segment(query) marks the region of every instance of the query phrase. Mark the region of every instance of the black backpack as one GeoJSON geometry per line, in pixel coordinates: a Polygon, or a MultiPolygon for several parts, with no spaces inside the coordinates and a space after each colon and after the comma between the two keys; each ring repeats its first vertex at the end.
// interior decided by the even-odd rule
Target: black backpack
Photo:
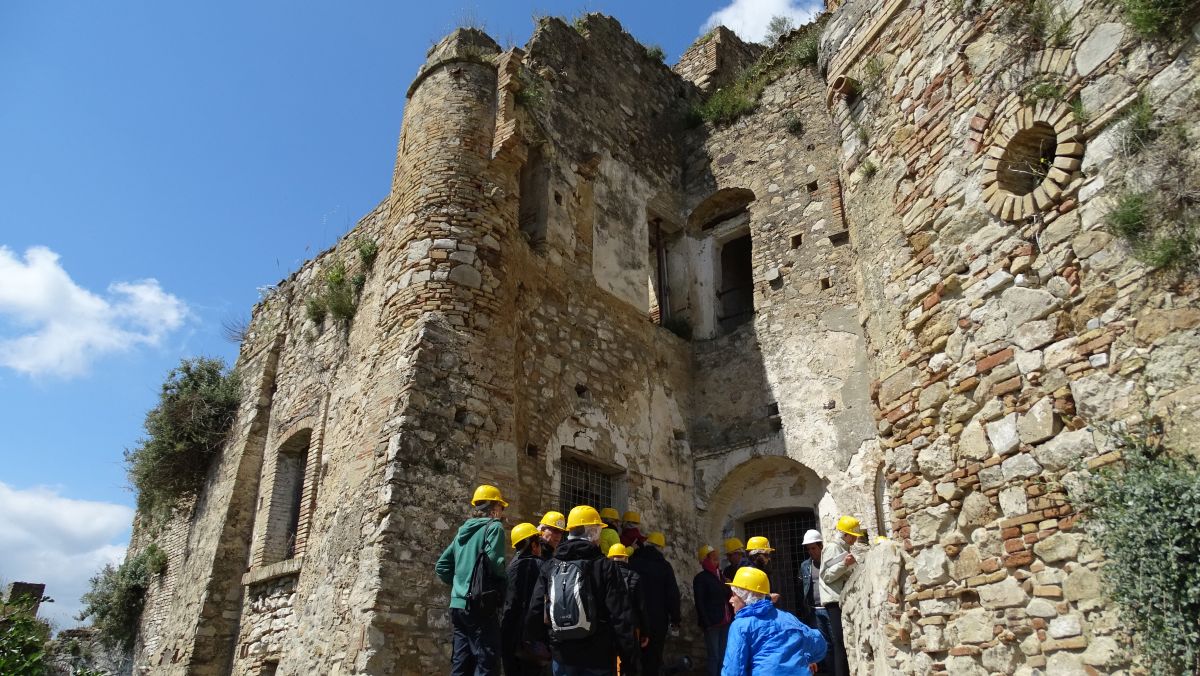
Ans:
{"type": "Polygon", "coordinates": [[[493,572],[492,564],[487,554],[488,548],[488,531],[493,526],[489,525],[484,528],[483,539],[472,572],[466,595],[466,610],[472,614],[494,614],[500,609],[504,601],[504,580],[493,572]]]}
{"type": "Polygon", "coordinates": [[[566,641],[585,638],[596,632],[598,621],[598,616],[594,592],[590,581],[588,561],[579,560],[565,561],[552,558],[549,563],[548,583],[550,637],[556,641],[566,641]]]}

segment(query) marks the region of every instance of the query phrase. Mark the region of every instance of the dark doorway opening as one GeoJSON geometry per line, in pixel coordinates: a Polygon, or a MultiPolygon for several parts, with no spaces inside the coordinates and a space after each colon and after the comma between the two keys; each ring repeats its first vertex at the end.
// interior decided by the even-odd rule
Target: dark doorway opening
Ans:
{"type": "Polygon", "coordinates": [[[744,531],[747,540],[754,536],[766,536],[775,550],[772,556],[770,577],[772,592],[781,594],[781,607],[793,613],[798,612],[800,596],[800,568],[807,555],[802,545],[804,532],[818,527],[814,509],[803,509],[745,522],[744,531]]]}
{"type": "Polygon", "coordinates": [[[718,319],[722,333],[727,333],[754,317],[754,299],[752,249],[751,236],[748,234],[723,244],[720,255],[721,285],[718,293],[720,312],[718,319]]]}

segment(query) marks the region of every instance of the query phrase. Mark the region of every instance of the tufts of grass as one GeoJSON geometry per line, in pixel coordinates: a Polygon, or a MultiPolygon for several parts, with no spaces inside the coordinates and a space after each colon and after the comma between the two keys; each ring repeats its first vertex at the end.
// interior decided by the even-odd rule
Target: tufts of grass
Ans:
{"type": "Polygon", "coordinates": [[[803,120],[799,114],[792,112],[794,113],[789,113],[784,117],[785,128],[789,133],[795,136],[802,136],[804,132],[805,126],[803,120]]]}
{"type": "Polygon", "coordinates": [[[1126,133],[1126,140],[1132,151],[1136,152],[1157,138],[1158,134],[1158,129],[1155,122],[1155,111],[1145,94],[1141,94],[1126,112],[1125,118],[1128,122],[1126,133]]]}
{"type": "Polygon", "coordinates": [[[1085,108],[1081,97],[1076,96],[1071,102],[1071,108],[1074,120],[1077,124],[1084,125],[1090,121],[1090,115],[1085,108]]]}
{"type": "Polygon", "coordinates": [[[878,167],[871,159],[865,159],[860,166],[860,170],[864,179],[869,179],[875,176],[878,172],[878,167]]]}
{"type": "Polygon", "coordinates": [[[1023,87],[1021,94],[1022,100],[1026,105],[1031,105],[1041,101],[1060,101],[1065,98],[1066,88],[1063,84],[1052,81],[1040,80],[1023,87]]]}
{"type": "Polygon", "coordinates": [[[1145,38],[1175,40],[1185,32],[1185,19],[1196,3],[1191,0],[1123,0],[1123,6],[1128,23],[1140,35],[1145,38]]]}
{"type": "Polygon", "coordinates": [[[649,57],[654,60],[661,63],[665,63],[667,58],[665,51],[660,45],[656,44],[645,47],[646,52],[649,57]]]}
{"type": "Polygon", "coordinates": [[[356,302],[355,293],[351,282],[347,277],[346,266],[339,259],[327,271],[325,276],[324,303],[331,317],[342,324],[347,324],[353,318],[356,308],[356,302]]]}
{"type": "Polygon", "coordinates": [[[766,87],[790,70],[816,66],[818,59],[819,38],[825,22],[825,17],[804,28],[803,33],[767,51],[753,64],[740,74],[734,82],[714,92],[695,109],[688,121],[703,121],[718,125],[727,125],[757,108],[759,98],[766,87]]]}
{"type": "Polygon", "coordinates": [[[324,302],[323,297],[318,295],[308,298],[305,304],[306,317],[314,323],[319,325],[323,323],[327,313],[327,309],[324,302]]]}
{"type": "Polygon", "coordinates": [[[367,237],[360,237],[355,244],[356,249],[360,259],[365,269],[370,269],[373,265],[377,257],[379,251],[379,247],[374,239],[367,237]]]}
{"type": "Polygon", "coordinates": [[[1057,0],[1017,0],[1011,3],[1004,20],[1004,26],[1018,37],[1018,41],[1025,46],[1034,48],[1049,47],[1062,47],[1068,44],[1072,27],[1070,19],[1064,15],[1057,0]]]}
{"type": "Polygon", "coordinates": [[[863,91],[869,93],[878,91],[884,80],[884,66],[882,60],[876,55],[872,55],[864,65],[862,86],[863,91]]]}

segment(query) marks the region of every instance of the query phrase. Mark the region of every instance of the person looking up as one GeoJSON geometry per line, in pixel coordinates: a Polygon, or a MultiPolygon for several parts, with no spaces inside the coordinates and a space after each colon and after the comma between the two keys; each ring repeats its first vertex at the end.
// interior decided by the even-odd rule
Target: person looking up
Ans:
{"type": "Polygon", "coordinates": [[[857,558],[849,551],[863,534],[860,529],[860,521],[856,517],[845,515],[837,519],[836,528],[840,537],[824,545],[819,577],[820,581],[820,597],[829,616],[833,670],[834,676],[848,676],[849,672],[844,639],[840,598],[848,577],[857,563],[857,558]]]}

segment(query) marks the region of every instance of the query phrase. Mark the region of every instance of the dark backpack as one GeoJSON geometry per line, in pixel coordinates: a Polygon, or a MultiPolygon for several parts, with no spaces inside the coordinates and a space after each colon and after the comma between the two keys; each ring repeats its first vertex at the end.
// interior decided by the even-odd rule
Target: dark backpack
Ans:
{"type": "Polygon", "coordinates": [[[594,590],[589,579],[589,567],[586,561],[577,560],[569,561],[550,559],[548,571],[550,635],[554,641],[566,641],[585,638],[596,632],[598,621],[594,590]]]}
{"type": "Polygon", "coordinates": [[[492,525],[485,527],[482,543],[472,571],[466,595],[466,610],[472,614],[494,614],[500,609],[504,601],[503,580],[494,573],[491,562],[488,556],[488,532],[492,525]]]}

